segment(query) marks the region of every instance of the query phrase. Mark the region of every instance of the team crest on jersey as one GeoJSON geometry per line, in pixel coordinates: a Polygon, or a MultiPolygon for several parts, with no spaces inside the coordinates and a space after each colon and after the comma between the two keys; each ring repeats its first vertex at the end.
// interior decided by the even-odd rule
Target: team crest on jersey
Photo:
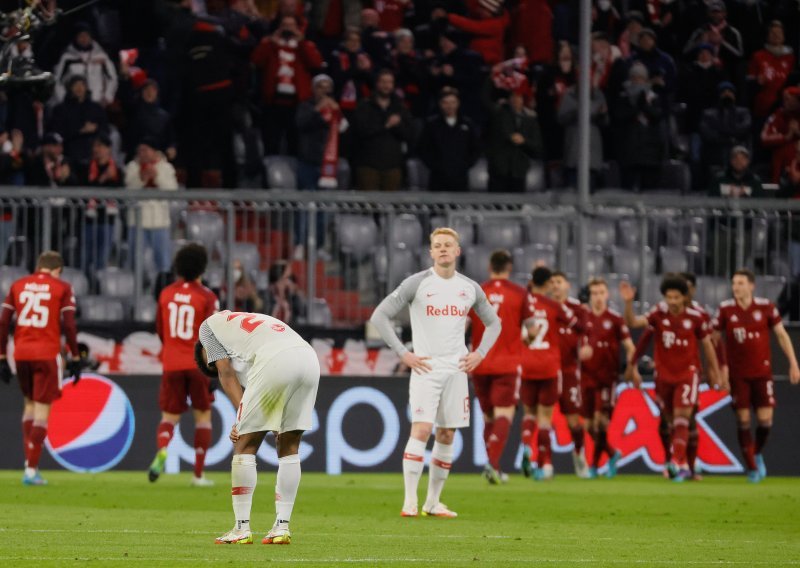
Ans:
{"type": "Polygon", "coordinates": [[[277,323],[273,324],[272,323],[271,329],[276,332],[282,332],[286,330],[285,325],[277,323]]]}
{"type": "Polygon", "coordinates": [[[463,298],[467,298],[467,294],[465,290],[463,290],[463,289],[459,291],[458,296],[458,297],[463,298]]]}
{"type": "Polygon", "coordinates": [[[612,322],[609,320],[604,320],[603,323],[603,328],[607,330],[610,330],[612,327],[612,322]]]}
{"type": "Polygon", "coordinates": [[[692,326],[692,324],[691,320],[686,319],[684,320],[683,321],[683,326],[685,329],[690,330],[692,326]]]}
{"type": "Polygon", "coordinates": [[[736,315],[732,315],[730,319],[731,322],[734,323],[738,322],[738,317],[736,315]]]}
{"type": "Polygon", "coordinates": [[[671,325],[669,320],[668,319],[664,319],[662,322],[662,323],[665,327],[669,327],[671,325]]]}
{"type": "Polygon", "coordinates": [[[753,319],[756,321],[761,321],[762,317],[762,313],[758,310],[757,310],[753,312],[753,319]]]}

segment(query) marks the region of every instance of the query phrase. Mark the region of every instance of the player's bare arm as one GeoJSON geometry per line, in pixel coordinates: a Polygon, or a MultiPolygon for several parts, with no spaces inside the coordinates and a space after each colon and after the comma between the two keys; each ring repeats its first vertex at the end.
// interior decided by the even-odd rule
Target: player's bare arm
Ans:
{"type": "Polygon", "coordinates": [[[773,328],[777,340],[781,348],[789,361],[789,376],[791,384],[796,385],[800,383],[800,368],[798,364],[795,352],[788,333],[782,323],[778,323],[773,328]]]}
{"type": "Polygon", "coordinates": [[[243,390],[238,380],[230,359],[220,359],[215,362],[219,377],[221,386],[235,408],[239,408],[243,394],[243,390]]]}
{"type": "Polygon", "coordinates": [[[702,348],[705,356],[707,370],[707,374],[710,384],[714,385],[723,390],[729,390],[729,386],[720,371],[715,349],[712,340],[710,336],[706,336],[701,341],[702,348]]]}
{"type": "Polygon", "coordinates": [[[478,287],[476,291],[478,295],[474,307],[475,312],[479,317],[485,326],[485,330],[480,343],[475,349],[460,360],[459,365],[460,370],[469,373],[475,369],[485,357],[500,335],[502,328],[502,323],[496,312],[489,302],[483,290],[478,287]]]}
{"type": "Polygon", "coordinates": [[[636,292],[636,288],[632,286],[629,282],[623,281],[619,285],[619,290],[621,298],[624,303],[623,317],[626,324],[629,328],[636,329],[643,328],[648,325],[646,316],[634,314],[633,304],[636,292]]]}

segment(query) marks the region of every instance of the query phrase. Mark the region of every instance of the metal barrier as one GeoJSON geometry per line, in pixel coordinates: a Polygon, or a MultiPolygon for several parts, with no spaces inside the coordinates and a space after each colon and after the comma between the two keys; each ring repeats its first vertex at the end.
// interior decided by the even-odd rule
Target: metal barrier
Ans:
{"type": "Polygon", "coordinates": [[[735,267],[748,266],[758,274],[759,293],[775,299],[800,266],[791,262],[792,249],[800,246],[800,204],[781,200],[733,200],[603,192],[584,207],[572,193],[508,195],[468,194],[262,191],[182,191],[63,189],[0,188],[0,261],[0,287],[4,292],[14,278],[33,268],[37,252],[51,247],[62,252],[68,268],[63,276],[72,283],[79,298],[79,316],[85,320],[152,319],[159,274],[168,270],[173,252],[185,242],[201,242],[212,256],[205,280],[223,296],[226,307],[271,312],[275,297],[270,293],[269,268],[277,274],[288,266],[304,300],[293,309],[293,316],[313,325],[356,326],[367,320],[374,306],[407,276],[430,265],[427,242],[431,228],[450,224],[462,234],[462,272],[479,281],[487,276],[489,254],[496,248],[509,248],[515,257],[515,279],[524,283],[533,265],[543,263],[561,268],[581,283],[594,274],[608,278],[614,300],[619,279],[637,283],[643,305],[658,301],[656,281],[661,273],[688,269],[699,276],[698,297],[712,307],[728,294],[728,276],[735,267]],[[252,287],[234,281],[233,260],[239,260],[252,287]]]}

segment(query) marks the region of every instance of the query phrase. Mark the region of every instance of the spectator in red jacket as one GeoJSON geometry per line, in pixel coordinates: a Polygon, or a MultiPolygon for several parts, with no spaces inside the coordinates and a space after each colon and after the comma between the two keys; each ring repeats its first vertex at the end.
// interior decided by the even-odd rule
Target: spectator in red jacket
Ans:
{"type": "Polygon", "coordinates": [[[774,20],[768,25],[767,34],[767,40],[764,48],[755,52],[749,63],[747,76],[748,80],[756,84],[753,108],[755,117],[762,119],[767,117],[772,109],[779,99],[780,92],[794,68],[796,59],[791,47],[785,45],[784,27],[780,21],[774,20]]]}
{"type": "Polygon", "coordinates": [[[411,0],[380,0],[374,2],[374,6],[380,17],[380,29],[389,33],[394,32],[403,26],[405,15],[408,10],[414,7],[411,0]]]}
{"type": "Polygon", "coordinates": [[[517,46],[524,46],[529,59],[533,63],[549,64],[554,58],[553,21],[553,14],[547,0],[520,0],[512,12],[511,25],[511,44],[517,46]]]}
{"type": "Polygon", "coordinates": [[[312,95],[311,82],[314,72],[322,66],[323,60],[315,44],[305,39],[296,16],[289,14],[282,16],[279,28],[272,36],[264,38],[252,53],[251,60],[262,72],[262,82],[263,122],[262,129],[266,154],[279,154],[284,135],[287,139],[288,153],[295,155],[297,147],[296,130],[294,126],[296,110],[299,103],[308,100],[312,95]]]}
{"type": "Polygon", "coordinates": [[[455,14],[448,14],[448,22],[455,28],[471,35],[470,48],[479,53],[487,64],[493,65],[504,60],[504,39],[506,30],[510,23],[509,15],[504,8],[501,0],[479,0],[471,3],[470,11],[476,18],[466,17],[455,14]]]}
{"type": "Polygon", "coordinates": [[[761,141],[764,147],[772,149],[772,179],[774,183],[778,182],[784,168],[794,157],[796,144],[800,137],[800,87],[789,87],[783,91],[783,106],[770,115],[761,132],[761,141]]]}

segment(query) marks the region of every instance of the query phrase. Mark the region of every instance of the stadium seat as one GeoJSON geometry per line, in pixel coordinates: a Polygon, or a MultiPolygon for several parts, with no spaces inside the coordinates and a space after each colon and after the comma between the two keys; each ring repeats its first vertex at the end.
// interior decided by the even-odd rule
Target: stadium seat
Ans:
{"type": "Polygon", "coordinates": [[[690,217],[684,218],[671,219],[667,225],[667,246],[683,246],[687,251],[696,252],[705,249],[706,235],[706,219],[701,217],[690,217]]]}
{"type": "Polygon", "coordinates": [[[489,180],[488,167],[487,162],[485,158],[480,158],[470,169],[468,173],[468,177],[469,191],[474,192],[483,192],[488,191],[489,180]]]}
{"type": "Polygon", "coordinates": [[[769,273],[776,276],[781,276],[789,278],[792,276],[791,265],[788,259],[772,254],[769,265],[770,267],[769,273]]]}
{"type": "Polygon", "coordinates": [[[535,244],[513,249],[514,269],[514,274],[525,274],[528,278],[533,269],[537,264],[542,263],[546,266],[553,268],[557,266],[556,251],[552,245],[542,244],[535,244]]]}
{"type": "Polygon", "coordinates": [[[2,291],[3,299],[7,295],[13,282],[29,274],[27,270],[21,267],[3,265],[5,266],[0,266],[0,291],[2,291]]]}
{"type": "Polygon", "coordinates": [[[616,231],[615,222],[610,219],[592,219],[587,225],[587,243],[590,245],[598,246],[606,249],[616,243],[616,231]]]}
{"type": "Polygon", "coordinates": [[[557,246],[560,240],[560,224],[556,221],[550,221],[540,218],[535,218],[527,221],[526,231],[528,236],[528,242],[535,244],[540,244],[557,246]]]}
{"type": "Polygon", "coordinates": [[[461,272],[476,281],[481,282],[487,279],[489,266],[489,259],[495,247],[484,245],[472,245],[465,248],[462,256],[463,260],[461,272]]]}
{"type": "Polygon", "coordinates": [[[727,278],[708,276],[697,276],[697,285],[696,300],[703,305],[710,307],[714,313],[721,302],[731,297],[730,282],[727,278]]]}
{"type": "Polygon", "coordinates": [[[110,267],[98,271],[95,273],[99,286],[100,295],[115,298],[132,298],[135,292],[135,281],[134,274],[130,271],[114,267],[110,267]]]}
{"type": "Polygon", "coordinates": [[[429,171],[426,165],[419,158],[409,158],[406,162],[406,166],[407,186],[410,191],[427,191],[429,186],[429,171]]]}
{"type": "MultiPolygon", "coordinates": [[[[612,264],[615,273],[628,274],[634,283],[640,279],[641,275],[641,262],[639,249],[628,249],[616,246],[611,247],[612,264]]],[[[655,270],[655,261],[649,247],[647,247],[646,262],[646,269],[648,274],[653,274],[655,270]]]]}
{"type": "Polygon", "coordinates": [[[70,284],[72,287],[74,294],[78,297],[84,296],[89,294],[89,283],[87,278],[83,271],[69,267],[63,267],[61,275],[61,279],[70,284]]]}
{"type": "Polygon", "coordinates": [[[297,189],[297,180],[296,173],[297,165],[295,157],[276,155],[264,157],[264,164],[266,175],[268,189],[277,189],[292,190],[297,189]]]}
{"type": "Polygon", "coordinates": [[[661,262],[661,273],[678,272],[686,272],[689,267],[688,260],[684,251],[680,248],[661,246],[659,249],[659,255],[661,262]]]}
{"type": "Polygon", "coordinates": [[[124,303],[117,298],[112,298],[104,296],[86,296],[79,299],[80,318],[85,321],[100,322],[119,322],[124,321],[126,317],[124,303]]]}
{"type": "MultiPolygon", "coordinates": [[[[608,271],[607,263],[604,251],[599,247],[587,247],[585,262],[586,276],[588,277],[605,275],[608,271]]],[[[577,250],[573,247],[569,247],[566,251],[566,255],[559,267],[569,273],[574,274],[578,274],[577,255],[577,250]]]]}
{"type": "Polygon", "coordinates": [[[314,298],[309,306],[310,316],[307,324],[325,327],[330,327],[333,322],[332,314],[327,302],[324,298],[314,298]]]}
{"type": "Polygon", "coordinates": [[[241,261],[243,268],[250,277],[254,278],[260,268],[261,262],[258,246],[255,244],[247,242],[236,242],[232,244],[232,249],[227,257],[231,262],[237,259],[241,261]]]}
{"type": "Polygon", "coordinates": [[[139,299],[134,305],[133,312],[133,317],[134,321],[142,323],[151,323],[155,322],[158,305],[154,297],[148,294],[141,297],[139,299]]]}
{"type": "Polygon", "coordinates": [[[617,236],[619,244],[623,247],[630,249],[636,249],[641,242],[641,237],[640,222],[638,218],[632,217],[626,217],[617,220],[617,236]]]}
{"type": "Polygon", "coordinates": [[[658,189],[672,191],[677,193],[684,194],[691,192],[691,174],[689,166],[686,162],[678,160],[669,160],[662,165],[662,169],[659,181],[659,185],[658,189]]]}
{"type": "Polygon", "coordinates": [[[217,247],[218,244],[224,242],[225,236],[225,224],[223,218],[220,214],[210,211],[191,211],[186,214],[185,222],[186,228],[186,240],[203,244],[207,249],[210,256],[217,247]]]}
{"type": "Polygon", "coordinates": [[[467,217],[454,217],[451,227],[459,234],[460,240],[461,247],[471,244],[475,242],[475,228],[474,219],[467,217]]]}
{"type": "Polygon", "coordinates": [[[624,309],[624,304],[621,299],[619,291],[619,284],[623,281],[629,281],[630,277],[626,274],[611,273],[604,276],[608,285],[609,295],[609,302],[612,308],[620,312],[624,309]]]}
{"type": "Polygon", "coordinates": [[[352,189],[352,173],[348,159],[340,158],[338,162],[337,171],[337,179],[338,185],[337,189],[342,190],[348,190],[352,189]]]}
{"type": "Polygon", "coordinates": [[[504,248],[510,250],[522,244],[522,227],[516,219],[498,219],[492,218],[483,221],[478,224],[478,243],[484,245],[496,248],[504,248]]]}
{"type": "Polygon", "coordinates": [[[753,259],[762,259],[768,257],[769,226],[767,218],[752,218],[750,232],[750,247],[746,251],[746,255],[748,252],[753,259]]]}
{"type": "Polygon", "coordinates": [[[787,279],[781,276],[759,276],[756,280],[756,288],[755,292],[756,296],[763,297],[768,299],[773,302],[776,302],[786,284],[787,279]]]}
{"type": "Polygon", "coordinates": [[[351,256],[358,261],[364,260],[375,250],[378,240],[378,228],[372,216],[368,215],[344,214],[336,217],[336,229],[337,239],[341,252],[351,256]]]}
{"type": "Polygon", "coordinates": [[[389,264],[387,250],[385,246],[381,246],[375,251],[374,258],[374,267],[377,280],[383,283],[387,282],[394,286],[398,285],[405,278],[419,271],[419,263],[414,251],[410,249],[396,249],[392,250],[392,257],[391,264],[389,264]]]}
{"type": "Polygon", "coordinates": [[[533,161],[526,174],[526,192],[543,192],[546,186],[546,179],[544,164],[540,161],[533,161]]]}
{"type": "Polygon", "coordinates": [[[259,292],[263,292],[269,289],[269,275],[268,271],[258,271],[255,276],[254,281],[256,288],[259,292]]]}
{"type": "Polygon", "coordinates": [[[422,245],[423,239],[423,229],[418,217],[411,214],[400,214],[395,217],[389,231],[389,243],[398,248],[417,250],[422,245]]]}
{"type": "Polygon", "coordinates": [[[225,282],[226,275],[223,267],[218,264],[209,264],[203,278],[203,280],[207,287],[213,290],[218,290],[222,288],[225,282]]]}

